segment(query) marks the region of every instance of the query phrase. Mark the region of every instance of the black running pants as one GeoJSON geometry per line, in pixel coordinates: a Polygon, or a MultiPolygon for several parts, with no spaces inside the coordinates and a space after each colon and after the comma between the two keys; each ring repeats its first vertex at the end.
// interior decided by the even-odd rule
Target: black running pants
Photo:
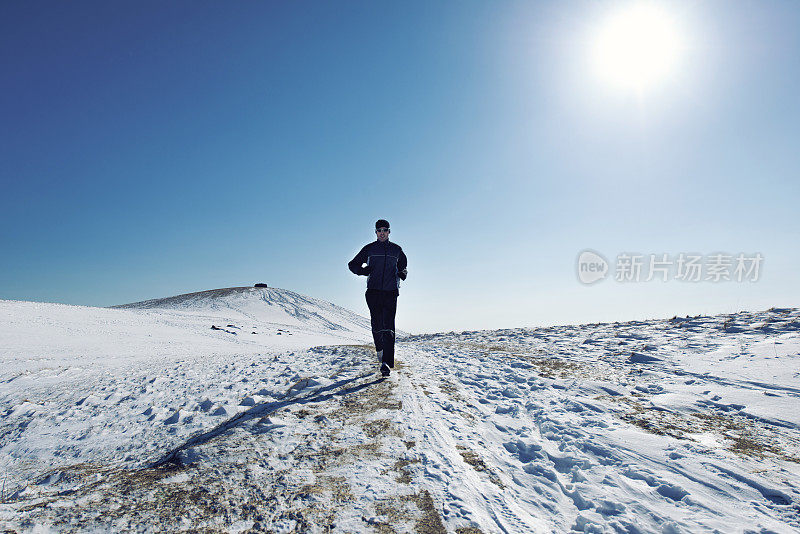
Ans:
{"type": "Polygon", "coordinates": [[[393,369],[394,365],[395,319],[398,294],[396,292],[368,289],[365,295],[367,304],[370,311],[371,325],[376,351],[383,351],[383,362],[393,369]]]}

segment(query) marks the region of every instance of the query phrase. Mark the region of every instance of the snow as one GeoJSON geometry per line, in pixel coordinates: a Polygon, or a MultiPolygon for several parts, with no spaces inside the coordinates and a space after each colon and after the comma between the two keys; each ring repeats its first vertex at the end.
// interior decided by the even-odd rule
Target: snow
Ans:
{"type": "Polygon", "coordinates": [[[279,289],[229,288],[106,309],[0,300],[0,465],[4,479],[0,509],[0,528],[33,532],[62,531],[175,530],[353,532],[797,532],[800,527],[800,310],[780,309],[707,317],[404,336],[397,345],[397,367],[388,379],[380,378],[367,320],[332,304],[279,289]]]}

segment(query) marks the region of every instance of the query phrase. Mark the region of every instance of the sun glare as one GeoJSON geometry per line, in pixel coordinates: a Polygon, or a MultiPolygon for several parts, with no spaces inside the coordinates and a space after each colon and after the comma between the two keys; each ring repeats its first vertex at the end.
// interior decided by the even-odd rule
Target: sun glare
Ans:
{"type": "Polygon", "coordinates": [[[682,38],[674,21],[667,12],[655,5],[647,3],[643,3],[630,6],[610,16],[599,31],[594,47],[594,65],[600,77],[609,83],[622,89],[643,92],[653,87],[673,73],[683,47],[682,38]]]}

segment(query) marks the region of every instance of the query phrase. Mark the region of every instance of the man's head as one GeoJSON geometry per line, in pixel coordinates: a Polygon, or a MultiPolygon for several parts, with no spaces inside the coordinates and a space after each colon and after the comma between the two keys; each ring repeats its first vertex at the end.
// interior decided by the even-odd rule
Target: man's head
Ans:
{"type": "Polygon", "coordinates": [[[376,233],[378,241],[383,242],[388,240],[389,235],[390,231],[390,227],[389,222],[383,219],[381,219],[375,222],[376,233]]]}

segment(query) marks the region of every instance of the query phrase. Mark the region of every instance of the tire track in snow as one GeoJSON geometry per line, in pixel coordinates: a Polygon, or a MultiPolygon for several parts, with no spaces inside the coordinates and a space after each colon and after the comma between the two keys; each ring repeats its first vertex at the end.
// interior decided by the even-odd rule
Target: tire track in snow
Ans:
{"type": "MultiPolygon", "coordinates": [[[[493,482],[490,473],[479,471],[467,463],[458,448],[470,450],[478,448],[480,436],[468,429],[475,418],[469,416],[472,412],[451,399],[441,398],[451,386],[445,386],[440,395],[432,390],[444,383],[442,369],[436,366],[430,354],[409,349],[403,351],[403,357],[407,358],[412,369],[397,378],[408,427],[407,434],[415,438],[417,454],[422,458],[416,482],[428,488],[442,501],[443,517],[451,527],[461,528],[467,526],[477,527],[489,532],[501,532],[509,534],[537,532],[551,532],[549,526],[542,520],[529,515],[506,493],[515,490],[493,482]]],[[[482,459],[487,453],[480,448],[477,455],[482,459]]],[[[466,363],[466,358],[457,357],[455,363],[466,363]]]]}

